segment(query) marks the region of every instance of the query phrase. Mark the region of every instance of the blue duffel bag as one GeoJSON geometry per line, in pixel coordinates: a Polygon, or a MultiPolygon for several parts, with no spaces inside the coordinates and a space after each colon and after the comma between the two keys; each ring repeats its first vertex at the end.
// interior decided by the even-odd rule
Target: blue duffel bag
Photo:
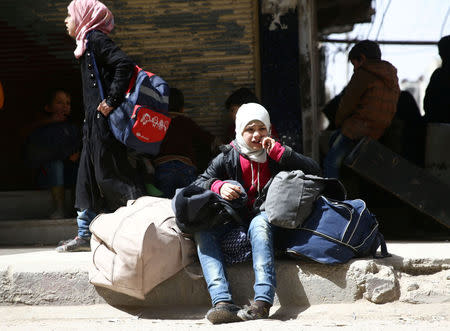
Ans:
{"type": "MultiPolygon", "coordinates": [[[[126,146],[140,153],[146,154],[154,156],[159,153],[161,145],[169,127],[171,120],[168,112],[169,94],[169,87],[166,81],[161,77],[150,72],[146,71],[135,64],[134,73],[131,79],[123,102],[109,114],[108,119],[109,125],[112,133],[115,138],[126,146]]],[[[102,100],[106,99],[105,98],[101,80],[94,53],[92,51],[92,63],[100,94],[102,100]]]]}
{"type": "Polygon", "coordinates": [[[281,247],[289,256],[302,259],[307,258],[320,263],[329,264],[346,263],[352,258],[369,256],[378,257],[385,257],[389,256],[384,238],[379,229],[379,224],[375,216],[368,210],[364,201],[360,199],[338,201],[329,199],[321,195],[315,201],[312,213],[298,229],[283,229],[281,247]],[[377,250],[381,246],[381,255],[377,255],[377,250]]]}

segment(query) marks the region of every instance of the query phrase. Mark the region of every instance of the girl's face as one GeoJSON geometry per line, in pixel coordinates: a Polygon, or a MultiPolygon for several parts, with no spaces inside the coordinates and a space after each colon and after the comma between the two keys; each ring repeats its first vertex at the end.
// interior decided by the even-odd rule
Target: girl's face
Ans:
{"type": "Polygon", "coordinates": [[[70,95],[62,91],[57,91],[51,103],[45,106],[45,108],[46,112],[61,115],[65,117],[66,117],[70,114],[71,110],[71,100],[70,95]]]}
{"type": "Polygon", "coordinates": [[[69,14],[68,15],[64,21],[66,25],[68,35],[73,38],[77,37],[76,36],[76,32],[75,34],[76,29],[75,22],[74,18],[69,14]]]}
{"type": "Polygon", "coordinates": [[[266,127],[261,121],[255,120],[246,125],[242,134],[243,139],[248,146],[254,150],[262,150],[262,141],[264,137],[268,136],[268,132],[266,127]]]}

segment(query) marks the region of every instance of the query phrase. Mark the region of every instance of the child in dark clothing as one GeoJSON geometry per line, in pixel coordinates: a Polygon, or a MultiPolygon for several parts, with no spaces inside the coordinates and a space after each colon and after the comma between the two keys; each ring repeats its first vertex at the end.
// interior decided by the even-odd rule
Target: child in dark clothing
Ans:
{"type": "Polygon", "coordinates": [[[37,179],[39,188],[49,188],[52,196],[53,204],[53,211],[49,217],[53,219],[63,218],[67,215],[64,208],[65,196],[65,188],[71,189],[75,187],[81,144],[80,130],[68,119],[71,112],[71,98],[69,92],[60,88],[56,88],[49,91],[46,97],[44,111],[40,119],[31,124],[28,130],[32,130],[31,134],[28,136],[26,144],[26,162],[33,168],[38,169],[37,179]]]}
{"type": "Polygon", "coordinates": [[[260,206],[263,199],[263,189],[272,176],[276,175],[280,170],[289,170],[300,169],[309,174],[320,175],[320,169],[315,161],[295,152],[289,146],[283,146],[270,137],[270,118],[266,108],[253,102],[241,106],[237,112],[235,123],[235,139],[231,144],[224,146],[222,153],[212,160],[206,171],[198,177],[195,184],[206,189],[210,189],[226,200],[233,200],[239,198],[241,194],[241,188],[226,181],[233,180],[239,182],[246,191],[248,198],[247,205],[252,216],[248,223],[248,236],[252,246],[253,266],[255,277],[254,289],[255,293],[254,301],[251,306],[242,308],[234,304],[232,298],[223,263],[223,256],[220,243],[223,237],[235,226],[228,224],[216,226],[212,230],[200,231],[194,234],[199,258],[213,306],[206,315],[207,319],[214,324],[266,318],[273,303],[276,285],[273,244],[273,234],[276,227],[269,223],[266,213],[255,206],[260,206]]]}

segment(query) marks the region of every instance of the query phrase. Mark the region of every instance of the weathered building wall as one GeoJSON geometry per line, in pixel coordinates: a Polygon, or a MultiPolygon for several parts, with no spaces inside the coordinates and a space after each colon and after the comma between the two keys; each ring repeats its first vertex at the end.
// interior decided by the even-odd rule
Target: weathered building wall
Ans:
{"type": "MultiPolygon", "coordinates": [[[[223,105],[227,96],[238,87],[248,87],[254,90],[259,88],[258,19],[257,1],[247,0],[199,0],[195,1],[181,0],[105,0],[104,2],[114,13],[116,26],[111,36],[140,66],[165,78],[171,86],[180,88],[184,92],[186,101],[186,112],[202,126],[218,136],[224,133],[224,122],[227,118],[223,105]]],[[[15,189],[27,186],[27,172],[21,161],[20,149],[21,139],[19,126],[30,120],[34,112],[41,108],[41,96],[50,85],[64,86],[73,92],[73,111],[81,114],[80,73],[73,55],[74,43],[65,33],[64,19],[67,14],[68,1],[56,0],[1,0],[0,5],[0,79],[4,85],[6,97],[5,109],[0,112],[0,148],[8,158],[1,158],[7,162],[0,162],[0,189],[15,189]],[[18,113],[23,119],[21,123],[17,121],[18,113]]]]}
{"type": "Polygon", "coordinates": [[[231,91],[239,87],[244,86],[254,89],[258,78],[257,10],[256,1],[244,0],[166,1],[132,0],[128,1],[111,1],[111,8],[118,19],[114,39],[142,66],[159,74],[167,80],[171,86],[179,88],[184,91],[186,102],[186,111],[201,125],[207,128],[214,134],[219,135],[223,134],[224,108],[224,101],[231,91]]]}

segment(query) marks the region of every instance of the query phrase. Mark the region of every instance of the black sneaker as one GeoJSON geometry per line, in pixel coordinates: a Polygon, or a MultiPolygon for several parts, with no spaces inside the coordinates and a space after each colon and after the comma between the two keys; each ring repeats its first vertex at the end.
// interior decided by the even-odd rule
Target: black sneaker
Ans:
{"type": "Polygon", "coordinates": [[[251,320],[262,319],[266,319],[269,317],[269,313],[271,306],[272,305],[264,301],[256,301],[250,306],[244,306],[237,314],[240,319],[244,321],[251,320]]]}
{"type": "Polygon", "coordinates": [[[217,304],[207,312],[206,317],[212,324],[218,324],[225,323],[238,322],[242,320],[236,315],[241,308],[238,306],[231,303],[221,302],[217,304]]]}
{"type": "Polygon", "coordinates": [[[90,251],[90,238],[83,238],[78,236],[73,239],[58,246],[56,249],[57,252],[73,252],[86,251],[90,251]]]}

